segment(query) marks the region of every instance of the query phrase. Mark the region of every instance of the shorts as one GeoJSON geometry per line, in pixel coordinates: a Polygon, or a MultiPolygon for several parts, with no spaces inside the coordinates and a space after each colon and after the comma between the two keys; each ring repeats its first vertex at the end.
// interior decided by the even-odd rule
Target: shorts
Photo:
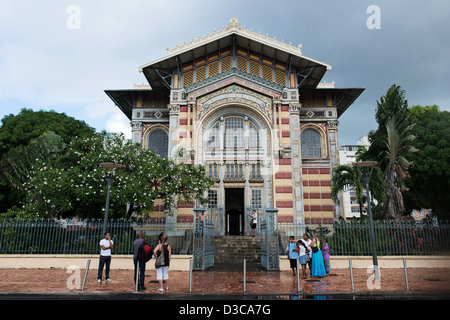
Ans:
{"type": "Polygon", "coordinates": [[[289,259],[290,263],[290,267],[293,268],[297,268],[297,259],[289,259]]]}
{"type": "Polygon", "coordinates": [[[307,263],[307,256],[305,255],[303,255],[299,257],[299,262],[302,266],[303,265],[307,263]]]}
{"type": "Polygon", "coordinates": [[[251,227],[252,229],[256,229],[257,225],[256,223],[253,223],[251,227]]]}
{"type": "Polygon", "coordinates": [[[168,272],[168,266],[164,266],[162,267],[156,268],[157,274],[157,280],[165,280],[169,279],[168,272]]]}

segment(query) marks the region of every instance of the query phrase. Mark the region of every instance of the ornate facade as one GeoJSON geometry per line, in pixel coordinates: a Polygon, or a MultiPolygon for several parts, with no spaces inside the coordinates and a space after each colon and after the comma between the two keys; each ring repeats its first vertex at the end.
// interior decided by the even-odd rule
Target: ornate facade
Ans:
{"type": "MultiPolygon", "coordinates": [[[[127,90],[105,90],[107,94],[131,121],[132,139],[163,156],[175,157],[180,161],[206,165],[208,174],[216,179],[216,184],[209,194],[212,207],[224,208],[216,212],[228,222],[222,226],[224,234],[240,223],[239,230],[248,228],[245,208],[278,208],[278,221],[292,221],[300,223],[331,223],[335,217],[330,185],[332,168],[339,164],[338,131],[338,119],[362,92],[363,88],[335,88],[333,83],[319,83],[331,66],[303,55],[300,46],[296,47],[246,29],[234,17],[223,29],[168,50],[168,56],[138,68],[150,83],[127,90]]],[[[176,217],[192,218],[194,205],[179,204],[176,217]]]]}

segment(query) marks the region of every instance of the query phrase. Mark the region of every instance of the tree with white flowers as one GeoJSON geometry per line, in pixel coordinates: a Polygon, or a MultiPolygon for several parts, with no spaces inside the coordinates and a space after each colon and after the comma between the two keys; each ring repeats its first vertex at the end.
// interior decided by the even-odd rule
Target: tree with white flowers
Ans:
{"type": "Polygon", "coordinates": [[[107,190],[107,184],[105,180],[105,173],[99,163],[105,162],[122,163],[125,168],[115,170],[115,175],[110,194],[110,217],[123,217],[129,215],[134,211],[144,215],[152,212],[156,199],[163,199],[164,209],[169,212],[176,206],[178,201],[193,202],[200,204],[206,204],[208,200],[205,196],[210,187],[214,184],[214,180],[208,177],[204,167],[183,163],[178,164],[174,160],[160,157],[154,153],[127,139],[121,134],[114,134],[102,132],[87,138],[75,138],[67,147],[64,153],[50,162],[37,159],[33,167],[28,180],[24,185],[27,196],[23,206],[23,210],[34,212],[40,217],[67,217],[71,216],[97,218],[103,217],[107,190]],[[127,211],[127,207],[132,209],[127,211]]]}

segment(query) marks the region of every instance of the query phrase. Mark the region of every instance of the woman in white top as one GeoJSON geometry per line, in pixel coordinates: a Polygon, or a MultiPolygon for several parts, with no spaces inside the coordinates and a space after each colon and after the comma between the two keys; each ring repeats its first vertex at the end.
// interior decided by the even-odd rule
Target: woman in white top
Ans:
{"type": "Polygon", "coordinates": [[[299,258],[299,264],[301,265],[302,273],[302,279],[306,279],[306,270],[307,258],[307,254],[309,257],[309,252],[311,251],[310,247],[306,245],[305,240],[301,239],[297,241],[297,248],[299,255],[298,260],[299,258]]]}
{"type": "MultiPolygon", "coordinates": [[[[310,248],[309,253],[306,254],[307,258],[307,262],[310,272],[310,276],[312,273],[312,251],[310,248]]],[[[309,247],[312,242],[309,238],[309,234],[308,233],[304,233],[303,238],[305,244],[309,247]]]]}

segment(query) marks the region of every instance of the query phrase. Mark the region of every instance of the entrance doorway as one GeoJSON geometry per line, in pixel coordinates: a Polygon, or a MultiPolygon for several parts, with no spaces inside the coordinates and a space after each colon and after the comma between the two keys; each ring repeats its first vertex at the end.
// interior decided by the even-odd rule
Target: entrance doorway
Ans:
{"type": "Polygon", "coordinates": [[[245,215],[244,188],[225,188],[225,235],[243,235],[245,231],[245,215]]]}

